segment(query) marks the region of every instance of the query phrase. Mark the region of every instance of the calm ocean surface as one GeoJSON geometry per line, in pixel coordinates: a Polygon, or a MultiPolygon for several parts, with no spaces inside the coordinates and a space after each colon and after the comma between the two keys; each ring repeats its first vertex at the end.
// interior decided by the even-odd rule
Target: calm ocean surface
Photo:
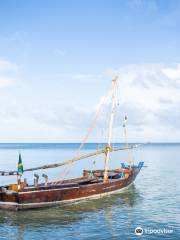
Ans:
{"type": "MultiPolygon", "coordinates": [[[[103,199],[90,200],[70,205],[56,207],[38,210],[31,210],[20,212],[16,212],[0,211],[0,239],[15,239],[19,240],[24,239],[28,240],[36,239],[40,240],[51,239],[65,240],[108,239],[180,239],[180,144],[149,144],[138,150],[134,150],[133,157],[135,162],[144,161],[147,167],[142,169],[134,184],[127,190],[121,193],[102,198],[103,199]],[[149,234],[144,231],[163,229],[170,230],[174,232],[163,234],[155,233],[149,234]],[[136,236],[134,232],[135,228],[141,226],[144,230],[143,236],[136,236]]],[[[0,170],[16,170],[19,150],[21,150],[24,168],[35,166],[48,163],[59,162],[75,156],[79,144],[0,144],[0,170]]],[[[101,157],[81,161],[73,166],[70,171],[68,177],[75,177],[81,175],[83,169],[89,169],[102,168],[104,159],[102,155],[101,157]],[[94,165],[93,160],[96,160],[94,165]]],[[[120,166],[120,163],[127,159],[127,153],[123,152],[116,152],[111,155],[110,164],[112,168],[120,166]]],[[[50,180],[62,178],[64,176],[63,169],[58,168],[47,171],[43,171],[39,172],[40,177],[43,172],[48,174],[50,180]]],[[[97,144],[87,144],[81,152],[83,154],[97,149],[97,144]]],[[[16,181],[16,177],[0,177],[0,185],[16,181]]],[[[33,173],[24,174],[30,184],[33,182],[33,173]]]]}

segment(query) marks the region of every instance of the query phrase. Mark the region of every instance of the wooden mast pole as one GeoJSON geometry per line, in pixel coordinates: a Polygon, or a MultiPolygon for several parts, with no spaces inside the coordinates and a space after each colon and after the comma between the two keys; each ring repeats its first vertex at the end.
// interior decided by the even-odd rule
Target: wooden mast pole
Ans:
{"type": "Polygon", "coordinates": [[[107,146],[106,144],[105,157],[106,155],[105,160],[104,177],[104,182],[107,182],[108,180],[108,166],[110,155],[111,148],[112,132],[113,122],[115,109],[116,101],[115,96],[116,98],[115,93],[115,91],[118,77],[115,77],[112,81],[112,101],[111,112],[109,122],[108,139],[107,146]]]}

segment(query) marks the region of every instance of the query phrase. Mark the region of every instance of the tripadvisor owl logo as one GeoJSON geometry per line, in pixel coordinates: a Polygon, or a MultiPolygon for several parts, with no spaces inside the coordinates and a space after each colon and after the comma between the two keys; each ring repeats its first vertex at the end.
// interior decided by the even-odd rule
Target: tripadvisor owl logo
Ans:
{"type": "Polygon", "coordinates": [[[135,232],[136,235],[142,235],[143,233],[143,228],[139,227],[136,227],[135,232]]]}

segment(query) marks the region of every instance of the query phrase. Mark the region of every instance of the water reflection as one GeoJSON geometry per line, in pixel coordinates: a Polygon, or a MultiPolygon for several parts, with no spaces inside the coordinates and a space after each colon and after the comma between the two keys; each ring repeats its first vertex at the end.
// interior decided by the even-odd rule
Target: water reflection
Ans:
{"type": "Polygon", "coordinates": [[[70,225],[76,222],[81,221],[89,214],[94,212],[103,211],[104,215],[110,229],[112,225],[112,210],[115,208],[121,209],[122,208],[128,208],[126,209],[134,208],[141,199],[140,195],[138,191],[133,184],[129,189],[124,192],[99,199],[89,200],[72,204],[55,207],[47,208],[45,209],[31,210],[16,212],[4,211],[0,211],[0,225],[16,226],[18,231],[19,239],[23,239],[20,237],[23,236],[24,229],[27,227],[36,228],[53,225],[59,225],[63,226],[70,225]]]}

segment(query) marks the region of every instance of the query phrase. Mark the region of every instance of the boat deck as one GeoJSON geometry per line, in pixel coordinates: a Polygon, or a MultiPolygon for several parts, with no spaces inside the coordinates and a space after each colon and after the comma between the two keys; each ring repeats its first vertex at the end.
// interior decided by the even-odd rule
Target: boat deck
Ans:
{"type": "Polygon", "coordinates": [[[55,205],[62,203],[65,203],[77,201],[84,199],[88,199],[100,197],[114,193],[118,192],[130,185],[135,179],[140,169],[135,170],[131,169],[128,174],[117,170],[112,170],[108,172],[108,176],[109,180],[106,182],[104,182],[104,171],[100,170],[93,171],[85,170],[82,177],[64,180],[55,181],[47,183],[41,183],[36,186],[32,185],[22,187],[21,190],[15,191],[12,190],[11,186],[2,187],[0,194],[0,208],[4,208],[16,210],[43,207],[55,205]]]}

